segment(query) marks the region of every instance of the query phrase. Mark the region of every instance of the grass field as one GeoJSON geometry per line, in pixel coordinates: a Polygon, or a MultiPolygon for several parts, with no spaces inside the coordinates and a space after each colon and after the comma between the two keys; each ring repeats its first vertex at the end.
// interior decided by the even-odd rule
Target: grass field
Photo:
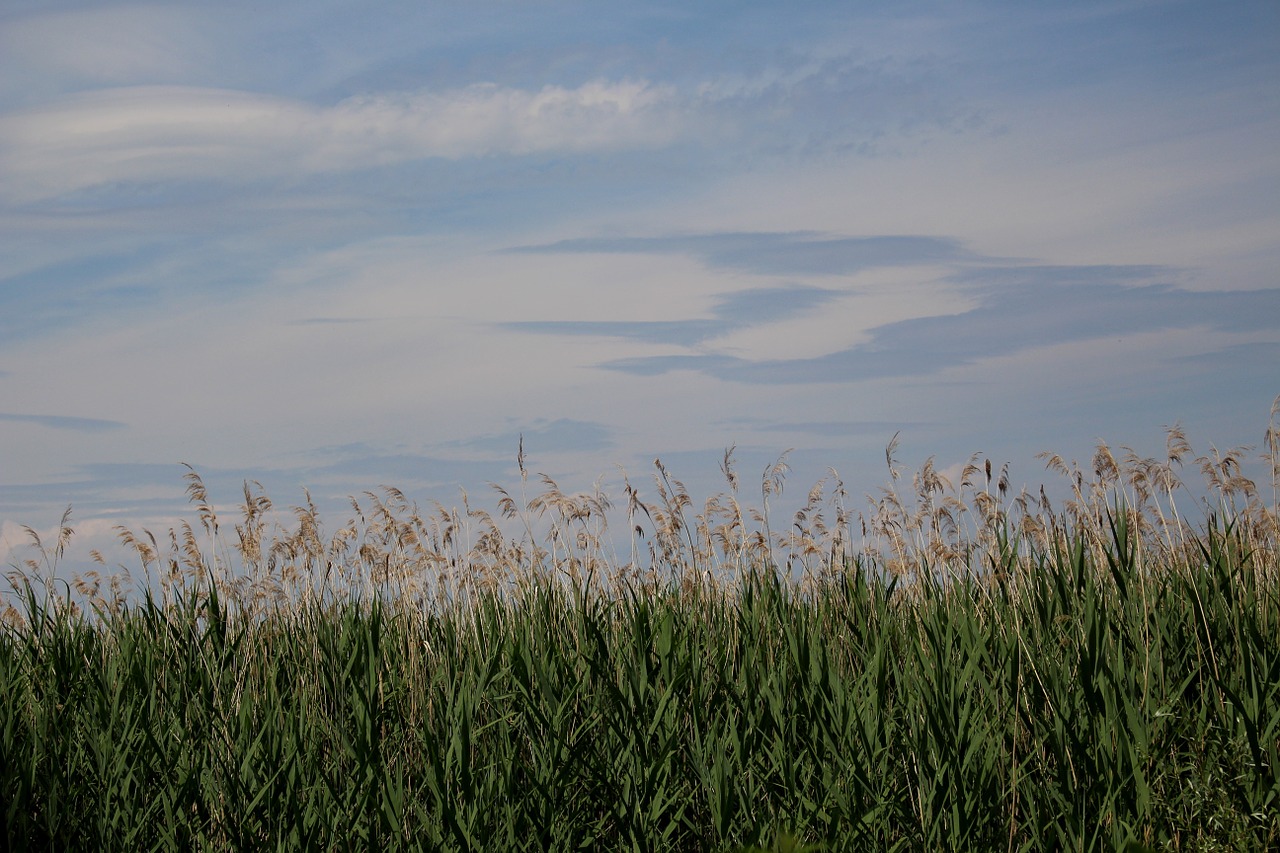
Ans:
{"type": "Polygon", "coordinates": [[[48,581],[71,540],[70,522],[12,574],[16,597],[0,639],[0,795],[8,849],[841,850],[1256,850],[1280,848],[1280,523],[1275,496],[1280,440],[1273,411],[1263,455],[1273,480],[1262,487],[1242,477],[1239,451],[1198,457],[1175,428],[1164,459],[1145,459],[1101,446],[1086,471],[1048,455],[1047,467],[1065,476],[1071,497],[1056,508],[1041,494],[1011,494],[1000,471],[975,457],[953,485],[928,465],[908,478],[887,450],[891,481],[857,513],[837,480],[815,486],[805,507],[779,525],[768,506],[783,486],[784,461],[764,474],[758,510],[743,509],[731,453],[725,453],[726,491],[698,505],[660,464],[649,503],[628,483],[616,509],[602,493],[571,495],[524,470],[516,494],[499,489],[497,517],[471,507],[422,513],[394,488],[353,501],[351,520],[330,534],[309,501],[276,527],[269,498],[250,488],[232,530],[224,527],[194,470],[187,479],[196,519],[164,534],[121,531],[140,562],[131,581],[92,572],[63,587],[48,581]],[[609,513],[625,515],[631,555],[613,555],[609,513]],[[1197,502],[1180,483],[1183,470],[1200,470],[1206,496],[1197,502]]]}

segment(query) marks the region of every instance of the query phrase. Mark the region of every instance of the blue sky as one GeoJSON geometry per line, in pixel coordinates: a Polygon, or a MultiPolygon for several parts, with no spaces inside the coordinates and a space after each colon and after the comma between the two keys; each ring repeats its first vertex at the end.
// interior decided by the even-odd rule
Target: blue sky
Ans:
{"type": "Polygon", "coordinates": [[[1181,421],[1198,450],[1259,443],[1280,374],[1280,4],[1265,2],[877,3],[57,3],[9,2],[0,11],[0,561],[14,560],[24,524],[46,530],[72,504],[84,550],[108,540],[115,523],[165,528],[185,512],[181,461],[197,467],[228,506],[246,478],[260,481],[281,506],[301,501],[302,486],[337,514],[348,496],[389,482],[422,501],[514,482],[520,434],[531,464],[574,491],[624,468],[641,483],[658,456],[701,497],[719,489],[718,463],[735,444],[744,481],[790,447],[798,495],[833,466],[854,494],[874,492],[885,479],[883,448],[900,431],[903,462],[955,469],[974,451],[1011,464],[1015,485],[1052,480],[1034,454],[1048,449],[1086,462],[1097,438],[1153,455],[1163,449],[1163,427],[1181,421]]]}

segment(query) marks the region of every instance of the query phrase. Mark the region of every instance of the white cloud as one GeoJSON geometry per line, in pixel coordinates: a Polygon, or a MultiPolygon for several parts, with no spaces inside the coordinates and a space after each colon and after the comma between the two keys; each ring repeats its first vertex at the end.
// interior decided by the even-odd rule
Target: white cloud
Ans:
{"type": "Polygon", "coordinates": [[[673,92],[641,82],[594,82],[572,89],[549,85],[536,92],[481,83],[449,92],[352,98],[321,114],[322,127],[340,144],[333,153],[339,162],[348,162],[348,152],[376,150],[393,161],[427,154],[455,158],[495,153],[520,154],[553,150],[579,150],[664,144],[673,138],[675,129],[665,121],[670,114],[654,115],[668,107],[673,92]]]}
{"type": "Polygon", "coordinates": [[[572,89],[550,85],[536,91],[480,83],[456,90],[353,97],[326,108],[299,101],[233,90],[167,86],[126,87],[79,94],[42,107],[0,117],[0,184],[11,198],[30,200],[118,182],[146,182],[188,178],[235,180],[347,170],[435,157],[451,158],[659,146],[675,140],[681,125],[671,90],[641,82],[594,81],[572,89]]]}
{"type": "Polygon", "coordinates": [[[1231,127],[1181,135],[1151,110],[1141,134],[1124,115],[1095,113],[1082,123],[1083,105],[1074,103],[995,113],[994,125],[1010,119],[1006,133],[939,136],[917,151],[887,158],[845,157],[772,163],[701,190],[701,195],[677,209],[652,212],[633,207],[603,225],[615,228],[660,214],[667,230],[816,231],[853,235],[888,234],[946,235],[983,254],[1042,259],[1054,263],[1154,263],[1207,269],[1205,286],[1250,288],[1247,277],[1234,274],[1233,268],[1276,247],[1274,187],[1278,174],[1274,140],[1280,137],[1280,123],[1267,121],[1246,135],[1231,127]],[[1146,138],[1164,128],[1167,139],[1146,138]]]}
{"type": "Polygon", "coordinates": [[[706,342],[708,351],[753,360],[816,358],[870,342],[875,327],[919,317],[961,313],[973,307],[973,300],[944,279],[949,269],[922,265],[873,269],[847,278],[842,288],[849,295],[798,316],[775,322],[755,323],[706,342]]]}

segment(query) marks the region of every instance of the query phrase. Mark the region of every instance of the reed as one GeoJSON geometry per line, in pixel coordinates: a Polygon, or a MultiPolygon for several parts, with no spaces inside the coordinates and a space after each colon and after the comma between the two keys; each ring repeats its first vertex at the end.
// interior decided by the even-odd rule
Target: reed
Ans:
{"type": "Polygon", "coordinates": [[[247,484],[238,518],[224,526],[195,470],[186,475],[195,518],[164,534],[120,531],[140,562],[133,581],[94,572],[61,589],[48,580],[73,537],[69,515],[48,547],[33,534],[34,556],[10,574],[15,592],[0,639],[0,788],[7,848],[560,850],[1270,849],[1280,845],[1280,554],[1275,493],[1279,456],[1274,407],[1263,454],[1272,478],[1270,501],[1242,473],[1242,450],[1196,457],[1179,429],[1169,430],[1167,458],[1153,460],[1099,446],[1088,470],[1046,456],[1048,467],[1068,478],[1070,498],[1056,509],[1042,493],[1009,494],[1006,474],[976,456],[952,485],[928,463],[907,479],[888,448],[889,483],[856,512],[837,477],[815,486],[785,531],[767,513],[786,476],[785,458],[764,473],[760,510],[745,508],[731,450],[723,460],[727,491],[701,503],[659,462],[649,502],[627,481],[617,508],[599,489],[572,495],[520,464],[520,488],[496,489],[498,509],[418,507],[395,488],[359,496],[339,529],[328,534],[309,495],[283,525],[261,489],[247,484]],[[1207,480],[1199,521],[1179,474],[1186,465],[1207,480]],[[613,555],[610,513],[625,514],[631,557],[613,555]]]}

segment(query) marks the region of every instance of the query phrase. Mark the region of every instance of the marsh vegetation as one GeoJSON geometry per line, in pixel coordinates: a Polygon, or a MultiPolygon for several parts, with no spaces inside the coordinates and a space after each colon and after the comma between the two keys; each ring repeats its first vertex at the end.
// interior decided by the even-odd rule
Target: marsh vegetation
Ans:
{"type": "Polygon", "coordinates": [[[72,539],[70,520],[10,575],[14,590],[0,642],[0,794],[8,849],[119,849],[732,850],[781,844],[782,833],[834,850],[1274,849],[1280,842],[1280,440],[1273,414],[1261,455],[1272,480],[1260,486],[1243,475],[1241,451],[1198,456],[1175,427],[1159,460],[1101,446],[1085,469],[1045,456],[1069,497],[1054,507],[1045,491],[1012,493],[1000,469],[975,456],[951,484],[929,464],[907,476],[888,449],[889,483],[857,510],[835,477],[814,487],[803,507],[780,523],[768,514],[786,473],[784,459],[763,474],[757,510],[746,508],[731,453],[724,455],[725,492],[699,503],[658,463],[649,501],[628,481],[617,504],[598,490],[572,495],[520,464],[520,488],[496,488],[497,509],[419,507],[394,488],[356,498],[348,521],[330,533],[308,497],[281,522],[268,497],[249,484],[234,522],[223,521],[195,470],[186,475],[195,519],[163,533],[121,530],[138,563],[127,577],[89,571],[66,585],[50,580],[72,539]],[[1182,483],[1187,471],[1205,480],[1197,499],[1182,483]],[[615,552],[621,517],[630,554],[615,552]]]}

